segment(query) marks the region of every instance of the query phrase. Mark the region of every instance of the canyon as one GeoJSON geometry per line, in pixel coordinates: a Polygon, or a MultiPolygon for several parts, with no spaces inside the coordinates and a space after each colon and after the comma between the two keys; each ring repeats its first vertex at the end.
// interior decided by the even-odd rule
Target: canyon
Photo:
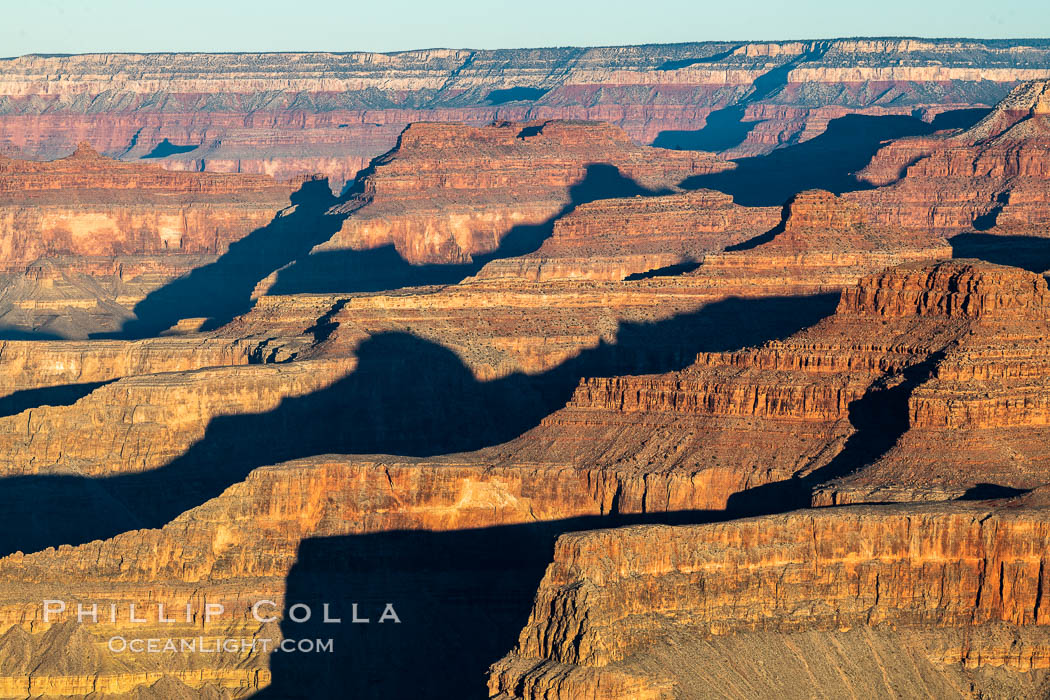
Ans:
{"type": "Polygon", "coordinates": [[[1050,45],[1040,42],[890,39],[496,51],[429,50],[394,54],[206,54],[25,57],[0,61],[0,526],[0,697],[129,698],[485,697],[509,699],[869,696],[1044,697],[1050,685],[1045,559],[1050,518],[1048,161],[1050,45]],[[221,652],[131,653],[112,640],[196,640],[221,652]],[[281,643],[329,641],[332,651],[292,654],[281,643]]]}
{"type": "Polygon", "coordinates": [[[280,179],[321,171],[337,189],[392,146],[408,122],[432,121],[480,124],[509,120],[585,119],[614,123],[640,143],[752,156],[818,136],[833,121],[849,115],[914,117],[913,129],[926,122],[952,125],[960,111],[992,107],[1020,81],[1050,77],[1050,48],[1045,41],[1013,41],[888,39],[843,39],[826,41],[718,42],[616,47],[503,50],[434,49],[385,54],[361,53],[32,55],[0,60],[0,150],[46,160],[66,155],[85,139],[107,156],[158,162],[172,169],[269,174],[280,179]]]}
{"type": "Polygon", "coordinates": [[[229,251],[230,244],[273,220],[275,211],[287,206],[292,187],[262,176],[234,176],[205,173],[174,173],[149,165],[119,163],[100,155],[84,143],[70,156],[46,163],[0,157],[0,334],[23,333],[86,338],[90,332],[116,331],[132,315],[134,306],[150,292],[229,251]]]}

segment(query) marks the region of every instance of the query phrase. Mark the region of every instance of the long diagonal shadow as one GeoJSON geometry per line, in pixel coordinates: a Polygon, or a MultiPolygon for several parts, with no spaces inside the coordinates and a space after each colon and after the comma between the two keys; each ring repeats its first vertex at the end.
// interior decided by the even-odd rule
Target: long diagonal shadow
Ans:
{"type": "Polygon", "coordinates": [[[455,264],[412,264],[404,260],[392,244],[366,250],[318,251],[298,259],[296,263],[281,270],[269,293],[274,294],[371,292],[430,285],[455,284],[476,273],[491,260],[520,256],[533,252],[553,233],[554,223],[582,204],[602,199],[637,196],[656,196],[669,191],[647,189],[622,174],[617,167],[606,163],[591,163],[586,166],[584,177],[568,189],[568,201],[563,208],[542,223],[517,225],[504,235],[495,249],[487,253],[474,255],[469,263],[455,264]]]}
{"type": "Polygon", "coordinates": [[[356,185],[339,198],[333,197],[326,180],[307,181],[291,198],[292,206],[278,213],[271,223],[232,243],[219,259],[157,289],[134,307],[135,319],[127,322],[118,333],[96,333],[90,337],[134,339],[156,336],[186,318],[208,318],[202,330],[218,328],[253,307],[252,295],[259,282],[274,272],[279,272],[269,294],[372,292],[435,284],[454,284],[474,274],[490,260],[521,255],[534,251],[552,234],[554,222],[583,203],[611,197],[651,196],[665,193],[647,189],[621,174],[617,167],[603,163],[589,163],[581,180],[568,188],[568,204],[542,224],[516,226],[506,233],[495,250],[477,256],[468,264],[414,265],[405,261],[392,244],[369,250],[347,250],[311,253],[313,248],[333,237],[347,216],[353,216],[353,207],[336,214],[331,208],[338,202],[366,204],[360,183],[388,153],[360,173],[356,185]]]}
{"type": "Polygon", "coordinates": [[[69,406],[98,388],[116,380],[77,383],[20,390],[7,395],[0,397],[0,418],[18,414],[28,409],[45,405],[52,406],[69,406]]]}
{"type": "MultiPolygon", "coordinates": [[[[300,543],[296,562],[287,578],[281,636],[295,645],[299,640],[331,640],[331,652],[275,653],[270,657],[271,685],[252,696],[256,700],[350,698],[365,700],[372,698],[486,698],[486,668],[513,648],[527,620],[539,582],[552,558],[555,541],[562,533],[637,524],[696,524],[726,519],[723,512],[698,511],[654,514],[587,516],[522,524],[440,532],[403,530],[348,536],[309,538],[300,543]],[[313,613],[304,623],[292,622],[291,605],[306,605],[313,613]],[[400,622],[382,619],[388,602],[400,622]],[[339,624],[323,622],[325,605],[339,624]]],[[[294,616],[302,620],[300,606],[294,616]]]]}
{"type": "Polygon", "coordinates": [[[718,173],[690,177],[680,184],[685,189],[712,189],[731,195],[737,204],[748,206],[774,206],[782,204],[793,195],[808,189],[823,189],[839,194],[849,191],[871,189],[872,185],[858,180],[854,174],[869,164],[878,150],[889,140],[910,136],[926,135],[948,126],[967,126],[979,120],[988,110],[956,110],[940,114],[931,124],[914,116],[900,115],[875,116],[852,114],[831,120],[823,133],[804,142],[781,147],[765,155],[735,159],[736,168],[718,173]]]}
{"type": "Polygon", "coordinates": [[[152,292],[134,307],[135,319],[128,321],[118,333],[93,333],[92,338],[112,338],[135,339],[155,336],[185,318],[209,318],[204,330],[219,327],[252,308],[251,295],[258,282],[277,269],[308,253],[312,247],[326,240],[339,229],[343,217],[326,214],[336,201],[325,179],[306,181],[291,197],[291,206],[277,214],[271,223],[230,244],[228,250],[213,263],[200,267],[152,292]]]}
{"type": "MultiPolygon", "coordinates": [[[[784,64],[766,72],[755,79],[749,92],[736,102],[724,108],[710,113],[707,117],[703,128],[698,130],[666,130],[659,133],[651,145],[656,147],[717,152],[727,150],[743,143],[758,122],[744,122],[747,107],[770,96],[787,85],[787,80],[791,71],[803,62],[820,61],[829,46],[820,44],[811,51],[805,52],[784,64]]],[[[676,68],[684,65],[674,64],[676,68]]]]}
{"type": "Polygon", "coordinates": [[[998,264],[1022,268],[1031,272],[1042,274],[1050,271],[1050,237],[1023,235],[1005,235],[973,232],[958,234],[949,239],[954,258],[975,258],[998,264]]]}
{"type": "Polygon", "coordinates": [[[876,461],[890,450],[909,428],[908,402],[913,390],[932,376],[938,363],[943,359],[945,351],[941,350],[875,384],[861,397],[848,405],[849,419],[855,431],[847,440],[840,452],[827,464],[802,477],[795,477],[752,488],[733,495],[728,499],[727,510],[757,515],[776,513],[810,506],[813,487],[848,475],[876,461]]]}
{"type": "Polygon", "coordinates": [[[531,609],[537,585],[550,561],[555,538],[566,532],[644,523],[697,524],[792,510],[808,506],[812,487],[879,458],[907,428],[907,400],[915,386],[927,378],[940,357],[936,354],[900,373],[898,384],[875,387],[850,406],[850,419],[857,430],[830,464],[806,476],[747,490],[731,498],[725,510],[606,515],[446,532],[400,531],[307,539],[300,543],[297,560],[287,579],[281,634],[285,640],[330,640],[331,649],[323,653],[276,653],[270,657],[271,685],[252,697],[261,700],[284,698],[486,697],[486,669],[514,646],[531,609]],[[320,615],[300,624],[299,604],[320,612],[326,604],[342,624],[324,623],[320,615]],[[389,603],[398,621],[386,614],[389,603]]]}
{"type": "Polygon", "coordinates": [[[933,127],[917,118],[910,116],[884,116],[848,115],[831,121],[822,134],[800,144],[782,147],[765,155],[735,160],[737,168],[719,173],[690,177],[680,185],[686,189],[714,189],[731,195],[736,203],[747,206],[778,206],[798,192],[816,188],[828,190],[837,194],[870,187],[854,178],[854,173],[867,165],[885,140],[907,136],[932,133],[933,127]]]}
{"type": "Polygon", "coordinates": [[[27,551],[106,538],[133,528],[162,526],[181,513],[217,495],[257,467],[299,457],[330,453],[428,456],[474,450],[514,439],[567,402],[581,377],[666,372],[688,367],[698,352],[730,350],[788,336],[833,312],[837,295],[724,300],[656,323],[622,323],[614,344],[603,343],[538,376],[519,374],[481,383],[451,350],[405,333],[385,333],[371,337],[360,345],[356,370],[325,389],[301,397],[287,398],[270,412],[216,417],[208,424],[204,437],[167,465],[151,471],[98,478],[64,475],[15,476],[0,480],[0,552],[27,551]]]}

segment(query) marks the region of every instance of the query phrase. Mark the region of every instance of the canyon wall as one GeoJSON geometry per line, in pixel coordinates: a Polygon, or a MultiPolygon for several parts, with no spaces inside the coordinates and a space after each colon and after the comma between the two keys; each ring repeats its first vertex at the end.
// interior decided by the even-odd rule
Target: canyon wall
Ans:
{"type": "Polygon", "coordinates": [[[278,183],[266,176],[171,172],[153,165],[122,163],[101,156],[84,143],[71,156],[46,163],[0,157],[0,333],[82,338],[94,332],[119,331],[123,323],[134,316],[134,306],[164,284],[227,253],[231,244],[268,225],[279,211],[288,207],[294,185],[278,183]]]}
{"type": "Polygon", "coordinates": [[[968,129],[924,137],[906,138],[884,145],[857,178],[879,188],[846,195],[869,209],[877,220],[888,225],[953,233],[985,231],[1006,235],[1045,236],[1050,188],[1050,170],[1047,165],[1050,148],[1050,114],[1047,104],[1050,82],[1041,80],[1022,83],[978,123],[968,129]]]}
{"type": "Polygon", "coordinates": [[[322,171],[337,188],[391,146],[406,124],[417,121],[449,121],[481,124],[502,120],[593,119],[617,124],[638,142],[750,155],[820,134],[829,121],[848,114],[919,115],[928,120],[945,111],[993,105],[1019,81],[1050,76],[1046,42],[893,39],[863,40],[709,43],[623,47],[496,50],[431,49],[390,54],[342,53],[25,56],[0,62],[0,142],[13,154],[52,158],[68,154],[83,139],[111,157],[156,159],[172,169],[265,173],[282,179],[322,171]]]}
{"type": "Polygon", "coordinates": [[[1024,693],[1046,677],[1047,612],[1043,596],[1046,511],[958,505],[952,508],[833,509],[693,527],[633,527],[562,536],[514,652],[493,667],[489,693],[502,698],[613,697],[718,697],[727,691],[753,697],[783,690],[797,696],[789,678],[777,678],[776,671],[794,672],[796,681],[858,697],[865,691],[965,697],[972,693],[1024,693]],[[877,670],[839,678],[840,652],[857,647],[884,651],[860,666],[877,670]],[[900,666],[894,643],[917,649],[919,657],[900,666]],[[789,651],[779,662],[762,649],[766,643],[789,651]],[[1014,685],[995,674],[1000,667],[1014,670],[1014,685]],[[967,629],[965,635],[939,633],[940,644],[929,631],[967,629]],[[732,671],[740,665],[757,668],[755,672],[732,671]]]}
{"type": "Polygon", "coordinates": [[[303,157],[277,169],[352,163],[351,155],[311,152],[302,139],[364,133],[319,119],[340,119],[365,90],[401,119],[442,104],[471,123],[478,100],[534,118],[488,124],[415,123],[339,197],[321,179],[281,184],[266,176],[199,171],[185,140],[144,128],[123,157],[166,164],[118,163],[87,150],[51,163],[0,159],[0,201],[26,209],[10,231],[12,271],[0,297],[31,331],[79,330],[91,339],[9,336],[0,353],[0,695],[58,697],[405,697],[420,687],[445,698],[485,692],[496,698],[794,696],[816,687],[832,697],[899,695],[1040,697],[1050,685],[1043,552],[1047,547],[1049,290],[1036,261],[1019,266],[962,257],[956,236],[983,220],[1008,253],[1014,231],[1039,231],[1044,82],[1026,83],[976,125],[885,144],[865,175],[871,183],[908,161],[900,181],[861,192],[798,187],[785,201],[750,205],[728,178],[747,176],[755,161],[638,145],[638,122],[611,124],[527,114],[570,79],[592,81],[595,111],[612,99],[665,100],[667,80],[707,80],[723,89],[714,123],[766,116],[724,154],[756,153],[779,139],[815,139],[829,119],[876,104],[885,116],[913,109],[933,128],[951,98],[968,107],[1043,69],[1040,43],[869,40],[710,45],[619,49],[297,56],[307,79],[288,75],[267,106],[249,98],[287,65],[285,56],[175,56],[165,74],[152,57],[118,56],[94,78],[51,79],[54,62],[77,76],[99,57],[24,58],[4,77],[1,109],[41,113],[0,116],[0,133],[18,118],[34,128],[112,99],[92,92],[110,84],[129,117],[190,114],[228,149],[236,121],[247,161],[260,156],[257,127],[303,157]],[[113,636],[249,640],[221,653],[129,654],[108,648],[113,636]],[[67,235],[47,221],[84,210],[112,222],[67,235]],[[334,639],[332,654],[273,653],[278,640],[334,639]],[[532,73],[515,84],[491,62],[528,58],[532,73]],[[175,236],[158,217],[169,206],[197,212],[175,236]],[[826,91],[848,79],[851,92],[829,106],[826,91]],[[44,600],[66,600],[64,614],[45,620],[44,600]],[[322,621],[323,604],[337,605],[341,627],[322,621]],[[573,55],[572,66],[551,74],[550,57],[573,55]],[[251,606],[262,599],[276,619],[255,619],[251,606]],[[294,605],[311,605],[315,619],[296,622],[294,605]],[[937,149],[955,142],[961,155],[938,160],[937,149]],[[398,608],[398,622],[381,622],[386,603],[398,608]]]}

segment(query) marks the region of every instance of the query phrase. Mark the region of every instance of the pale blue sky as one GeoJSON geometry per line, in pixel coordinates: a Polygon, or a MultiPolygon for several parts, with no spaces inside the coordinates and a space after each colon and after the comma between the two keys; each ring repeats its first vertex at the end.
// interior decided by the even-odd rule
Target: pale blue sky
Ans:
{"type": "Polygon", "coordinates": [[[877,0],[748,0],[709,2],[701,0],[605,0],[601,2],[565,0],[522,0],[513,3],[496,0],[339,0],[0,0],[0,56],[40,53],[172,51],[231,51],[350,50],[389,51],[427,47],[491,48],[658,43],[711,40],[740,40],[858,36],[912,36],[1006,38],[1050,36],[1050,15],[1045,0],[877,0]]]}

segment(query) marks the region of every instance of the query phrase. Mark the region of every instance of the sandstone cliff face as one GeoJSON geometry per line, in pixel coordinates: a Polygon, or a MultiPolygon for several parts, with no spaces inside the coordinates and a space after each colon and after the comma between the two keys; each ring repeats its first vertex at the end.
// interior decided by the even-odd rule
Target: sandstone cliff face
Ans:
{"type": "MultiPolygon", "coordinates": [[[[791,650],[806,647],[810,684],[828,682],[856,698],[868,682],[879,692],[940,692],[960,698],[975,692],[1003,692],[994,671],[1001,666],[1042,679],[1050,663],[1045,653],[1047,613],[1043,596],[1046,511],[1041,508],[1019,509],[970,506],[912,507],[892,509],[835,509],[692,527],[637,527],[562,536],[515,650],[491,669],[489,692],[506,698],[615,697],[626,689],[643,697],[717,696],[719,689],[704,687],[703,679],[729,681],[736,693],[764,695],[788,684],[763,669],[751,674],[735,671],[745,650],[757,653],[751,662],[771,660],[760,648],[764,642],[791,650]],[[895,664],[898,653],[868,661],[882,667],[882,679],[858,677],[856,686],[834,677],[842,642],[856,649],[858,635],[861,647],[890,649],[895,642],[918,648],[920,672],[895,664]],[[799,633],[826,630],[817,640],[799,633]],[[970,630],[964,636],[942,630],[970,630]]],[[[781,659],[772,669],[802,671],[792,660],[781,659]]]]}
{"type": "Polygon", "coordinates": [[[781,226],[740,246],[706,256],[703,264],[694,274],[708,279],[710,284],[733,288],[750,284],[795,289],[800,292],[837,291],[853,286],[865,275],[899,264],[920,261],[928,262],[951,257],[952,252],[946,241],[938,235],[892,227],[879,223],[874,215],[849,199],[849,195],[839,197],[822,190],[809,190],[796,195],[785,205],[781,226]]]}
{"type": "Polygon", "coordinates": [[[905,317],[909,316],[1012,321],[1046,321],[1050,312],[1050,297],[1045,280],[1035,275],[1010,267],[959,262],[933,266],[904,265],[865,280],[864,284],[844,290],[839,308],[840,312],[864,316],[905,317]]]}
{"type": "MultiPolygon", "coordinates": [[[[453,268],[455,274],[359,290],[286,294],[288,266],[247,280],[254,307],[213,331],[192,313],[176,319],[169,335],[136,341],[0,341],[0,695],[154,697],[324,696],[378,687],[391,698],[422,674],[464,695],[515,642],[500,636],[524,620],[556,534],[640,522],[706,522],[693,528],[637,527],[563,536],[515,650],[492,670],[489,689],[496,697],[676,697],[786,695],[817,684],[831,696],[1036,694],[1050,667],[1043,557],[1049,520],[1041,491],[1001,507],[960,503],[829,508],[729,522],[732,517],[863,501],[936,501],[1008,494],[1050,483],[1050,401],[1046,389],[1050,292],[1038,274],[951,256],[940,227],[903,225],[873,214],[871,193],[800,192],[783,208],[737,206],[728,195],[674,188],[688,175],[730,168],[720,157],[637,146],[616,126],[540,119],[487,126],[414,124],[335,209],[327,192],[311,224],[342,220],[341,228],[307,259],[388,250],[411,271],[453,268]],[[340,632],[335,668],[267,652],[134,656],[106,650],[111,636],[295,637],[295,626],[252,619],[252,602],[320,601],[362,590],[405,601],[405,637],[340,632]],[[120,620],[43,622],[47,598],[121,606],[120,620]],[[192,612],[174,623],[128,621],[131,605],[192,612]],[[220,620],[204,620],[201,608],[217,600],[228,608],[220,620]],[[309,677],[331,680],[336,692],[313,692],[309,677]]],[[[271,91],[272,109],[244,118],[238,90],[257,90],[272,66],[244,63],[245,76],[206,69],[209,58],[162,76],[148,57],[113,58],[127,69],[114,83],[126,96],[223,88],[223,97],[200,98],[193,128],[245,156],[231,170],[251,169],[265,131],[275,174],[332,156],[302,148],[313,136],[358,133],[333,123],[347,113],[291,110],[293,95],[388,85],[423,92],[471,122],[471,99],[543,83],[554,111],[586,108],[618,119],[612,100],[665,100],[667,83],[704,86],[769,122],[742,150],[820,131],[819,120],[879,101],[868,90],[918,109],[922,82],[969,75],[957,52],[977,52],[997,80],[1039,69],[1037,49],[912,40],[727,45],[706,64],[681,47],[654,71],[655,49],[577,51],[564,75],[548,71],[556,51],[533,51],[528,75],[501,83],[518,54],[438,51],[390,56],[301,57],[312,81],[271,91]],[[842,105],[810,110],[807,101],[838,79],[868,81],[842,105]],[[787,82],[764,98],[746,102],[754,78],[773,70],[787,82]],[[323,76],[332,60],[347,62],[347,74],[323,76]],[[223,135],[239,119],[241,142],[223,135]],[[880,66],[887,54],[915,60],[880,66]]],[[[211,262],[234,241],[181,232],[185,252],[161,251],[165,222],[131,211],[127,229],[90,229],[64,256],[20,264],[0,298],[20,324],[40,329],[47,314],[84,313],[84,327],[105,328],[171,275],[211,262]]],[[[171,204],[253,213],[284,187],[249,178],[114,164],[85,151],[59,163],[0,162],[0,197],[25,198],[28,211],[75,210],[83,203],[130,211],[134,194],[159,212],[171,204]]],[[[1013,182],[997,222],[1038,220],[1041,165],[1026,144],[1037,143],[1042,90],[1034,83],[1019,91],[979,127],[982,147],[1009,133],[1019,145],[949,166],[976,183],[1013,182]]],[[[24,75],[0,87],[58,101],[36,126],[80,109],[93,93],[32,75],[54,59],[30,59],[24,75]]],[[[219,161],[188,152],[167,157],[170,168],[227,168],[219,161]]],[[[628,132],[660,127],[652,112],[620,110],[628,132]]],[[[130,157],[159,142],[172,98],[130,157]]],[[[938,100],[998,90],[974,83],[938,100]]],[[[959,133],[911,144],[908,158],[959,133]]],[[[389,125],[369,127],[377,145],[389,125]]]]}
{"type": "Polygon", "coordinates": [[[842,294],[836,314],[786,339],[754,349],[700,354],[688,369],[661,375],[589,378],[580,383],[567,407],[547,417],[535,430],[495,450],[502,460],[597,467],[634,476],[619,498],[619,508],[632,512],[691,507],[715,510],[807,505],[811,487],[818,505],[866,500],[938,500],[981,493],[983,488],[1028,489],[1047,483],[1045,368],[1047,289],[1044,279],[1021,270],[972,261],[954,261],[931,265],[910,264],[869,276],[842,294]]]}
{"type": "Polygon", "coordinates": [[[254,344],[250,341],[241,342],[225,338],[200,337],[153,339],[142,341],[54,341],[45,343],[37,341],[0,341],[0,376],[3,380],[4,395],[21,391],[74,384],[98,383],[133,375],[189,371],[202,368],[248,364],[253,358],[254,344]]]}
{"type": "Polygon", "coordinates": [[[0,264],[6,270],[15,270],[42,256],[69,255],[96,256],[168,253],[193,254],[222,254],[230,242],[269,222],[275,211],[286,205],[291,189],[264,177],[172,173],[154,166],[123,164],[101,157],[83,143],[73,155],[56,161],[42,163],[4,158],[0,161],[0,264]]]}
{"type": "Polygon", "coordinates": [[[229,244],[268,224],[286,206],[293,188],[266,177],[169,172],[154,165],[124,164],[100,156],[84,143],[72,156],[47,163],[0,158],[0,332],[35,333],[48,337],[83,338],[92,333],[117,331],[134,315],[132,310],[146,295],[190,270],[210,262],[228,250],[229,244]]]}
{"type": "MultiPolygon", "coordinates": [[[[476,452],[428,460],[387,457],[319,458],[258,470],[220,496],[158,530],[137,530],[87,544],[8,557],[9,585],[0,613],[31,658],[61,647],[35,607],[27,613],[26,580],[32,580],[33,600],[52,597],[119,603],[165,601],[172,610],[221,598],[235,613],[209,625],[197,618],[170,628],[180,635],[281,635],[288,630],[262,630],[247,612],[253,599],[284,601],[284,586],[303,539],[401,531],[454,531],[618,514],[722,510],[743,490],[824,473],[853,436],[873,427],[851,416],[851,406],[899,382],[917,382],[908,372],[986,323],[1035,336],[1045,299],[1034,275],[982,263],[954,262],[874,274],[841,299],[837,315],[793,337],[753,350],[702,353],[685,371],[670,374],[586,379],[577,387],[568,406],[519,439],[476,452]]],[[[517,286],[480,280],[439,290],[344,296],[263,297],[253,311],[213,334],[123,343],[52,344],[47,355],[34,355],[32,343],[6,343],[3,354],[33,375],[32,363],[84,377],[109,376],[84,364],[125,366],[125,375],[147,370],[151,352],[174,373],[131,376],[98,388],[70,407],[38,407],[0,421],[10,474],[70,473],[147,476],[138,487],[107,483],[94,493],[100,522],[117,510],[106,491],[137,503],[146,515],[181,493],[160,478],[165,464],[193,450],[218,417],[259,412],[331,387],[389,352],[369,350],[363,339],[407,326],[457,349],[470,374],[492,380],[526,371],[537,375],[601,346],[602,337],[639,352],[608,325],[701,309],[719,299],[698,275],[623,283],[533,283],[517,286]],[[279,363],[186,371],[192,363],[233,364],[266,359],[279,363]],[[546,348],[531,340],[561,328],[546,348]]],[[[12,671],[5,682],[18,691],[47,687],[75,694],[91,677],[114,694],[175,680],[196,689],[220,688],[240,696],[275,682],[273,657],[238,653],[185,669],[143,656],[122,667],[95,659],[61,673],[12,671]]],[[[978,643],[935,632],[833,633],[851,651],[903,649],[923,654],[920,692],[947,692],[965,682],[1020,684],[1022,670],[989,680],[988,659],[1007,658],[1010,669],[1026,668],[1005,654],[1004,638],[1019,635],[1033,648],[1043,642],[1014,627],[1026,620],[1003,617],[1006,633],[986,625],[982,617],[978,643]],[[972,673],[959,670],[959,659],[979,659],[972,673]]],[[[697,678],[652,671],[653,666],[686,669],[669,645],[649,645],[662,651],[640,671],[627,658],[589,669],[536,665],[541,659],[509,662],[492,677],[499,692],[600,692],[657,697],[697,678]]],[[[723,669],[721,656],[764,643],[775,649],[801,644],[828,655],[827,616],[798,617],[795,636],[779,637],[778,627],[745,626],[734,644],[714,645],[705,626],[675,644],[704,652],[707,669],[723,669]]],[[[212,473],[238,460],[245,431],[235,426],[203,454],[212,473]]],[[[703,338],[745,325],[731,305],[694,329],[703,338]]],[[[387,400],[364,384],[339,390],[375,412],[387,400]]],[[[122,622],[78,627],[99,645],[114,634],[135,631],[122,622]]],[[[391,376],[418,385],[430,368],[394,365],[391,376]]],[[[843,213],[815,210],[801,215],[811,227],[831,226],[843,213]]],[[[283,436],[278,418],[254,432],[253,445],[283,436]]],[[[891,408],[906,414],[920,399],[921,384],[891,408]]],[[[858,541],[880,543],[890,535],[856,526],[858,541]]],[[[190,483],[207,483],[209,470],[183,472],[190,483]]],[[[4,512],[20,522],[32,514],[10,503],[4,512]]],[[[981,372],[1002,374],[993,351],[981,372]]],[[[1034,352],[1020,376],[1039,376],[1034,352]]],[[[305,429],[296,435],[308,449],[317,435],[305,429]]],[[[950,353],[930,371],[948,373],[950,353]]],[[[860,614],[844,607],[838,617],[851,622],[860,614]]],[[[801,532],[801,526],[775,524],[771,530],[801,532]]],[[[444,400],[457,395],[438,385],[444,400]]]]}
{"type": "Polygon", "coordinates": [[[981,121],[969,129],[914,139],[903,139],[885,146],[858,176],[871,184],[888,186],[848,196],[869,209],[878,221],[891,225],[948,232],[995,227],[996,232],[1041,235],[1047,223],[1046,204],[1050,199],[1050,171],[1047,166],[1050,143],[1050,119],[1046,107],[1047,81],[1028,81],[1018,86],[981,121]]]}
{"type": "MultiPolygon", "coordinates": [[[[215,688],[241,698],[270,684],[273,656],[258,650],[206,655],[119,654],[104,646],[114,634],[137,638],[180,636],[272,638],[275,643],[290,632],[256,620],[249,609],[258,600],[272,601],[278,612],[304,591],[286,591],[287,579],[306,539],[361,536],[397,531],[448,533],[497,526],[527,526],[566,518],[607,514],[618,490],[615,480],[575,469],[480,468],[476,462],[452,457],[432,461],[372,457],[360,458],[319,457],[258,469],[217,498],[184,514],[161,529],[129,531],[107,540],[25,554],[19,552],[0,560],[0,639],[5,649],[17,648],[27,663],[5,665],[0,684],[9,693],[47,692],[75,696],[91,688],[107,697],[175,679],[203,693],[215,688]],[[44,620],[43,599],[67,600],[71,613],[44,620]],[[77,622],[76,603],[99,604],[100,619],[77,622]],[[210,601],[225,604],[225,613],[207,621],[202,606],[210,601]],[[148,621],[131,623],[126,612],[133,602],[148,621]],[[159,621],[156,605],[164,605],[172,624],[159,621]],[[62,670],[48,667],[61,657],[70,660],[62,670]],[[115,603],[120,611],[115,622],[105,612],[115,603]],[[191,605],[189,620],[183,613],[191,605]]],[[[433,586],[435,573],[415,570],[410,560],[400,579],[386,581],[402,610],[411,610],[398,590],[433,586]]],[[[405,618],[406,634],[462,635],[472,630],[467,615],[449,630],[421,629],[426,620],[405,618]]],[[[376,546],[354,551],[365,571],[381,570],[388,553],[376,546]]],[[[368,643],[348,635],[337,640],[355,654],[369,654],[368,643]]],[[[521,572],[511,566],[509,573],[527,578],[534,572],[521,572]]]]}
{"type": "Polygon", "coordinates": [[[169,168],[270,174],[280,178],[323,171],[338,187],[374,157],[388,150],[406,124],[418,121],[486,123],[508,119],[596,119],[617,124],[639,142],[649,143],[661,135],[702,130],[709,114],[729,106],[741,108],[745,122],[758,127],[724,147],[749,155],[819,134],[830,119],[847,113],[898,114],[995,104],[1017,81],[1048,77],[1047,47],[1038,41],[1006,45],[975,41],[924,41],[893,39],[804,42],[713,43],[631,47],[532,49],[504,51],[429,50],[384,54],[350,53],[31,56],[5,60],[0,67],[0,93],[5,99],[0,122],[0,143],[34,157],[53,158],[70,152],[77,142],[90,136],[104,153],[132,158],[156,157],[169,168]],[[773,78],[773,90],[751,88],[762,77],[773,78]]]}
{"type": "Polygon", "coordinates": [[[543,225],[583,201],[619,195],[651,192],[675,185],[689,175],[729,169],[731,165],[711,155],[691,153],[672,153],[635,146],[622,131],[603,123],[548,122],[508,123],[479,128],[457,125],[413,124],[400,136],[397,149],[375,164],[359,185],[364,206],[354,199],[334,211],[352,211],[339,233],[313,251],[321,254],[346,249],[363,250],[392,244],[403,259],[412,264],[471,262],[476,256],[495,251],[511,230],[543,225]]]}
{"type": "Polygon", "coordinates": [[[1013,268],[955,263],[928,270],[904,267],[885,273],[876,283],[843,294],[839,310],[856,309],[855,313],[884,320],[909,316],[963,321],[964,331],[941,349],[930,377],[914,388],[907,402],[907,428],[892,447],[874,463],[819,490],[814,502],[824,504],[864,501],[937,500],[965,495],[978,496],[988,487],[1028,489],[1046,484],[1047,460],[1046,339],[1049,309],[1045,279],[1013,268]],[[930,286],[951,291],[930,295],[930,286]]]}
{"type": "Polygon", "coordinates": [[[730,196],[709,190],[659,196],[603,200],[581,205],[569,214],[555,221],[552,234],[535,253],[489,263],[477,274],[480,279],[509,278],[539,281],[571,279],[621,280],[632,275],[700,261],[707,254],[753,238],[774,228],[781,218],[778,208],[735,206],[730,196]]]}

